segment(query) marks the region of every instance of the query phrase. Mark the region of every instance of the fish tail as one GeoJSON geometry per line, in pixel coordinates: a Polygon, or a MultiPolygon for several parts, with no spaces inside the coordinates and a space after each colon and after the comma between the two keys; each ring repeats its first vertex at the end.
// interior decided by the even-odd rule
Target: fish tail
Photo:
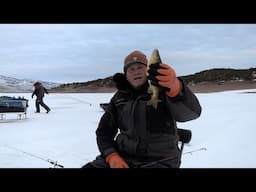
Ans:
{"type": "Polygon", "coordinates": [[[156,109],[157,109],[158,103],[159,102],[160,102],[162,101],[158,99],[158,94],[157,94],[154,92],[152,92],[156,94],[153,94],[151,98],[148,102],[149,103],[147,104],[152,106],[156,109]]]}
{"type": "Polygon", "coordinates": [[[148,104],[152,106],[153,106],[156,110],[158,105],[158,100],[151,98],[148,102],[148,104]]]}

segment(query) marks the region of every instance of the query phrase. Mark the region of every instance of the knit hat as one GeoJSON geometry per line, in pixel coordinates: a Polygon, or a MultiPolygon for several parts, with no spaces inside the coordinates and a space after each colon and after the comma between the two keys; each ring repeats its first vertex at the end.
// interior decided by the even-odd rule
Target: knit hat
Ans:
{"type": "Polygon", "coordinates": [[[34,86],[39,85],[42,83],[39,81],[34,81],[34,85],[33,83],[34,86]]]}
{"type": "Polygon", "coordinates": [[[136,50],[136,51],[131,52],[128,56],[127,55],[124,61],[124,72],[126,72],[128,67],[132,65],[132,64],[139,63],[143,64],[147,66],[148,61],[146,57],[146,55],[141,52],[136,50]]]}

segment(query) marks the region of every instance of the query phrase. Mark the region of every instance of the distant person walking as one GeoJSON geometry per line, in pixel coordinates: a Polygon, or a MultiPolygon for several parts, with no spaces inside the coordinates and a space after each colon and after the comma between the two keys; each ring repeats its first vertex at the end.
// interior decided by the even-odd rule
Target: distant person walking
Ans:
{"type": "Polygon", "coordinates": [[[49,113],[50,112],[50,108],[43,102],[44,93],[49,94],[47,90],[41,83],[37,81],[37,82],[34,83],[34,90],[31,97],[33,98],[34,94],[35,95],[37,96],[35,104],[36,108],[36,113],[40,113],[40,104],[46,111],[46,113],[49,113]]]}

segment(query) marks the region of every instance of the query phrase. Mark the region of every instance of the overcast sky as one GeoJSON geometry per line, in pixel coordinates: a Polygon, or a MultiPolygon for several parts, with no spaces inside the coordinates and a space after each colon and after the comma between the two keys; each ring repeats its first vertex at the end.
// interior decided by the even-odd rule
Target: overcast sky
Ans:
{"type": "Polygon", "coordinates": [[[158,48],[162,57],[162,61],[170,65],[175,69],[178,76],[187,75],[213,68],[231,68],[240,69],[256,67],[256,24],[0,24],[0,58],[1,68],[0,75],[15,77],[64,83],[69,82],[82,82],[110,76],[117,72],[122,72],[123,68],[123,61],[126,55],[135,50],[142,50],[149,58],[154,48],[158,48]]]}

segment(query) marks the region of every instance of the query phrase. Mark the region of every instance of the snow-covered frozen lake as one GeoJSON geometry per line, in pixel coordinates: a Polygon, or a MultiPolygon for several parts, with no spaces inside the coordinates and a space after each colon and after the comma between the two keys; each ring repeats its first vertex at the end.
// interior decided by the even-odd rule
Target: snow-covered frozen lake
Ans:
{"type": "MultiPolygon", "coordinates": [[[[23,96],[29,100],[29,105],[26,119],[18,120],[16,114],[7,114],[5,119],[0,121],[0,168],[45,168],[54,167],[46,160],[56,162],[66,168],[79,168],[89,161],[93,160],[99,153],[97,148],[95,131],[98,125],[99,120],[103,113],[99,105],[101,103],[108,102],[114,93],[88,94],[90,93],[72,94],[50,94],[45,96],[44,101],[52,110],[48,115],[42,108],[40,114],[34,113],[35,109],[34,103],[36,98],[32,99],[30,93],[0,93],[1,96],[23,96]]],[[[178,128],[189,129],[192,131],[192,138],[189,144],[185,145],[183,150],[182,163],[181,168],[256,168],[256,150],[254,144],[254,138],[256,133],[254,120],[255,116],[256,102],[255,103],[256,93],[243,93],[247,91],[255,92],[256,90],[241,90],[239,91],[229,91],[217,93],[197,94],[199,100],[202,106],[202,114],[198,119],[184,123],[178,123],[178,128]],[[200,150],[189,154],[188,151],[200,150]]]]}

